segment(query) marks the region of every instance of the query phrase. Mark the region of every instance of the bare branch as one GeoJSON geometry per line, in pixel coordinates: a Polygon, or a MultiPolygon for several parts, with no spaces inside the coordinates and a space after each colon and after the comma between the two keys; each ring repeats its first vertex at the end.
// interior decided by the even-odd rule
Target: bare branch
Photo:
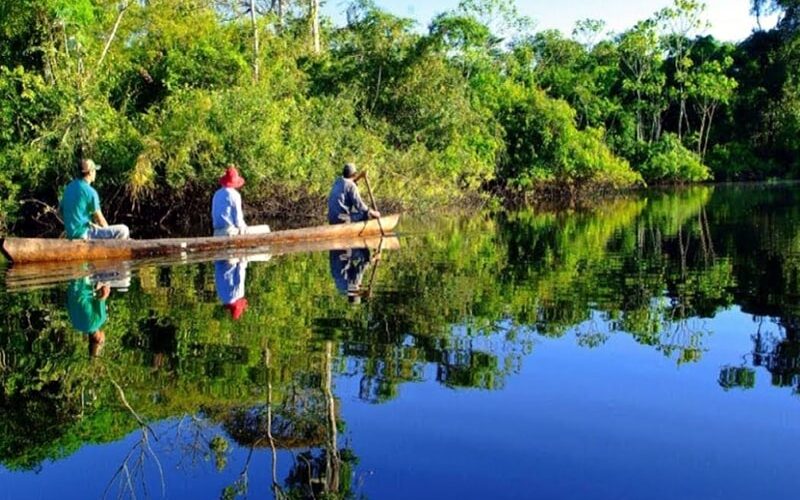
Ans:
{"type": "Polygon", "coordinates": [[[120,4],[119,12],[112,30],[111,34],[110,34],[99,59],[96,66],[95,71],[97,71],[101,66],[105,58],[116,35],[118,29],[120,25],[124,14],[129,7],[129,2],[126,0],[120,4]]]}

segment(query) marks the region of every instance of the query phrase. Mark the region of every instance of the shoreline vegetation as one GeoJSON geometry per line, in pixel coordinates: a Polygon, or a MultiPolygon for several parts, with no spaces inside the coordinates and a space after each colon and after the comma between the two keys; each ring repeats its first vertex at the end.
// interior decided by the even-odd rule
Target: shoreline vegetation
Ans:
{"type": "Polygon", "coordinates": [[[800,122],[799,5],[793,0],[752,0],[752,14],[780,13],[775,29],[757,31],[739,43],[722,42],[705,35],[708,26],[702,1],[678,0],[621,33],[609,33],[601,20],[581,20],[569,36],[553,30],[536,31],[533,21],[519,14],[512,0],[463,0],[455,10],[441,13],[426,28],[383,11],[369,0],[350,2],[344,27],[320,16],[319,1],[150,0],[20,0],[0,4],[0,233],[56,235],[61,231],[53,208],[79,157],[88,156],[105,166],[98,182],[105,210],[115,222],[129,223],[138,237],[193,230],[207,226],[207,204],[223,165],[236,162],[249,182],[243,189],[251,220],[263,220],[278,228],[317,220],[326,192],[346,160],[369,172],[383,211],[464,203],[515,204],[574,201],[583,196],[665,184],[797,178],[800,122]]]}

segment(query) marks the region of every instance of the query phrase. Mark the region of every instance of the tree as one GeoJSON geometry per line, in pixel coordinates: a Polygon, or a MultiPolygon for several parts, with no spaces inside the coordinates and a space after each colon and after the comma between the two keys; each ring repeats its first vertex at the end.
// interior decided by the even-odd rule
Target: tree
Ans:
{"type": "Polygon", "coordinates": [[[652,20],[638,22],[631,30],[622,34],[619,39],[619,47],[622,77],[622,89],[634,97],[633,105],[636,116],[636,140],[651,143],[660,137],[662,128],[661,115],[666,106],[663,97],[665,78],[662,68],[663,62],[660,49],[656,22],[652,20]]]}
{"type": "Polygon", "coordinates": [[[674,92],[677,98],[679,109],[677,127],[678,138],[682,140],[684,124],[687,132],[691,130],[686,107],[688,75],[692,65],[691,53],[693,44],[691,35],[708,27],[708,23],[702,19],[705,8],[705,4],[697,0],[674,0],[674,5],[663,9],[657,14],[657,18],[665,30],[664,44],[674,65],[674,77],[675,87],[674,92]]]}
{"type": "Polygon", "coordinates": [[[606,22],[602,20],[592,19],[584,19],[576,22],[575,27],[572,32],[572,37],[577,41],[583,45],[586,50],[591,50],[595,45],[606,26],[606,22]]]}
{"type": "Polygon", "coordinates": [[[314,54],[318,54],[321,52],[320,29],[320,0],[309,0],[309,19],[312,49],[314,54]]]}
{"type": "Polygon", "coordinates": [[[733,59],[729,56],[721,60],[705,61],[689,74],[687,84],[687,94],[695,100],[701,119],[698,135],[697,153],[703,160],[707,152],[712,123],[719,104],[729,104],[739,83],[733,78],[726,75],[733,64],[733,59]]]}

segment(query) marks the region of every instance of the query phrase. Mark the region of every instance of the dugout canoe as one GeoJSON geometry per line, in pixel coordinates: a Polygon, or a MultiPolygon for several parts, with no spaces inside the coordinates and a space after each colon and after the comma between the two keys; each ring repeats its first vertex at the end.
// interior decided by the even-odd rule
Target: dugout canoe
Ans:
{"type": "Polygon", "coordinates": [[[101,260],[89,262],[74,261],[62,262],[37,262],[20,264],[16,263],[8,268],[5,275],[5,289],[10,292],[18,292],[50,287],[68,281],[85,277],[96,277],[100,275],[129,275],[145,268],[161,267],[181,265],[190,265],[226,259],[245,259],[252,262],[260,262],[265,255],[269,258],[300,253],[309,253],[360,248],[366,248],[371,250],[390,251],[400,249],[400,243],[397,236],[376,236],[278,243],[247,248],[226,249],[207,252],[196,252],[189,254],[177,254],[144,258],[135,260],[101,260]]]}
{"type": "Polygon", "coordinates": [[[147,258],[231,249],[242,249],[289,243],[318,241],[373,236],[392,233],[399,221],[399,213],[364,222],[320,226],[280,231],[259,235],[246,235],[227,237],[174,238],[141,240],[73,240],[45,238],[21,238],[9,237],[2,240],[2,253],[14,263],[87,261],[114,260],[133,260],[147,258]]]}

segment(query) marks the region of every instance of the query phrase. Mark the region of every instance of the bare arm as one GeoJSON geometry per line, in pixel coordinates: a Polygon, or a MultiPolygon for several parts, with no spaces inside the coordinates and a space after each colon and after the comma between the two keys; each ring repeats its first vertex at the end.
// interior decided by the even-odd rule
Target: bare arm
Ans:
{"type": "Polygon", "coordinates": [[[93,217],[95,221],[95,223],[101,227],[107,227],[109,226],[107,221],[104,216],[100,210],[97,210],[93,215],[93,217]]]}

